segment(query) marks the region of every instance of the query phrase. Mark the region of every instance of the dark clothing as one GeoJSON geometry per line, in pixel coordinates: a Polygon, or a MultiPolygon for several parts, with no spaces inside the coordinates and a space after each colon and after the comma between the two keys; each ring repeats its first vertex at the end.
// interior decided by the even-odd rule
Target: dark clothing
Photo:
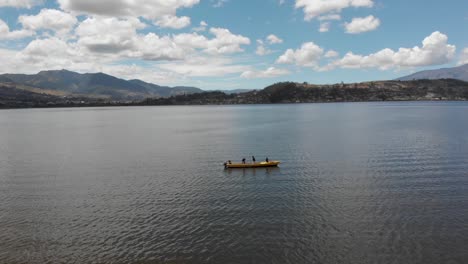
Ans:
{"type": "Polygon", "coordinates": [[[254,164],[255,162],[256,161],[254,156],[252,156],[252,160],[254,164]]]}
{"type": "Polygon", "coordinates": [[[243,158],[242,161],[243,164],[245,164],[245,160],[247,159],[243,158]]]}
{"type": "Polygon", "coordinates": [[[266,162],[269,162],[268,156],[266,159],[266,162]]]}

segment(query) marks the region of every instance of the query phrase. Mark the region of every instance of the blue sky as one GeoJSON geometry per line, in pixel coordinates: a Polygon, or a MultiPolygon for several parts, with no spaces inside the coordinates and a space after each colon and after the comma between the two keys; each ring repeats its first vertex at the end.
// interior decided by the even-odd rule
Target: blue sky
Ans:
{"type": "Polygon", "coordinates": [[[454,66],[468,63],[468,1],[461,0],[441,1],[414,0],[410,1],[348,0],[156,0],[0,0],[0,73],[35,73],[42,70],[65,69],[81,72],[104,72],[125,79],[139,79],[163,85],[189,85],[207,89],[260,89],[275,82],[290,81],[317,83],[357,82],[395,78],[420,70],[454,66]]]}

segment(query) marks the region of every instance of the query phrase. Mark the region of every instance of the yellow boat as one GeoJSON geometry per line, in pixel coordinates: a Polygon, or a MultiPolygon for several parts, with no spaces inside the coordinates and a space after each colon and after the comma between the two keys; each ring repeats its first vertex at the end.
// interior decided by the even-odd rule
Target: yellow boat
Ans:
{"type": "Polygon", "coordinates": [[[262,161],[264,162],[246,163],[225,163],[224,165],[226,169],[229,168],[250,168],[269,167],[274,167],[278,166],[279,163],[280,165],[280,161],[268,161],[270,162],[262,161]]]}

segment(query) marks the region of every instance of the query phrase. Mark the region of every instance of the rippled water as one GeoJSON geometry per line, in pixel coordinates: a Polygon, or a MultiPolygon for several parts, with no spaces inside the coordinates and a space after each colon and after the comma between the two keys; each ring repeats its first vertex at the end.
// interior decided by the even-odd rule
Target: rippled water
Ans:
{"type": "Polygon", "coordinates": [[[234,106],[97,108],[9,110],[0,111],[0,263],[459,263],[468,263],[468,103],[344,103],[328,104],[234,106]],[[282,160],[281,168],[233,170],[223,170],[222,163],[229,158],[236,161],[252,156],[282,160]]]}

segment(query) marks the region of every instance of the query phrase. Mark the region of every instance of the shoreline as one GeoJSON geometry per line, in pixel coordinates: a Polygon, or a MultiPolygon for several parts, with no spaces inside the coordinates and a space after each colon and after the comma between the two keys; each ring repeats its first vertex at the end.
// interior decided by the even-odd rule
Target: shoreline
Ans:
{"type": "Polygon", "coordinates": [[[311,104],[317,104],[350,103],[373,103],[396,102],[468,102],[468,99],[451,99],[433,100],[428,99],[424,100],[383,100],[341,101],[327,101],[305,102],[299,102],[259,103],[220,103],[198,104],[151,104],[133,103],[111,104],[88,104],[66,105],[52,105],[32,106],[4,107],[0,106],[0,110],[29,109],[43,109],[66,108],[96,108],[119,107],[140,107],[163,106],[219,106],[250,105],[288,105],[311,104]]]}

